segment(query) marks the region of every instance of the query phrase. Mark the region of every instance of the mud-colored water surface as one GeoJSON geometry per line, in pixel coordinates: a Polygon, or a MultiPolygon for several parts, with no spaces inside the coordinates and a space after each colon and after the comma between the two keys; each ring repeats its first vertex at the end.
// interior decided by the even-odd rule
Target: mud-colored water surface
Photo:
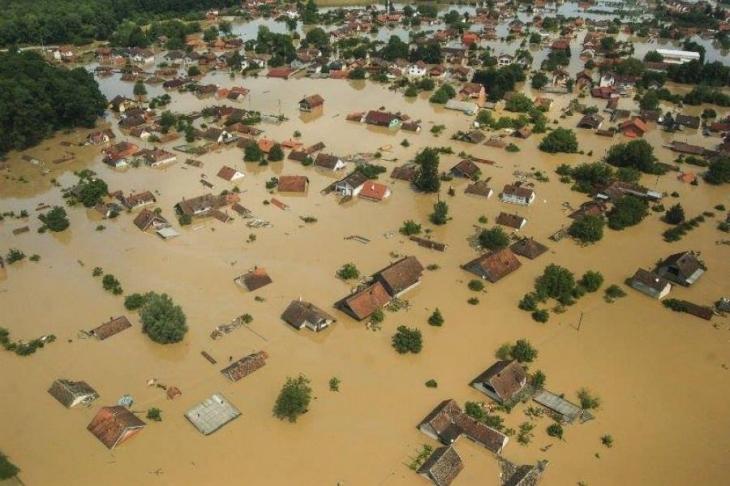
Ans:
{"type": "MultiPolygon", "coordinates": [[[[730,467],[730,422],[726,399],[730,394],[730,332],[728,318],[716,317],[710,322],[666,310],[659,303],[627,288],[628,296],[610,305],[596,292],[544,324],[537,324],[516,304],[548,263],[558,263],[580,275],[588,269],[601,270],[608,284],[620,284],[639,267],[649,267],[666,255],[688,249],[699,251],[710,270],[691,288],[675,288],[672,295],[707,305],[730,293],[730,246],[715,244],[724,237],[712,217],[677,243],[665,243],[660,236],[666,226],[654,212],[640,226],[608,234],[595,246],[581,247],[571,241],[550,242],[547,237],[569,222],[565,202],[575,208],[586,198],[558,181],[554,171],[558,164],[597,160],[615,140],[579,132],[580,148],[594,155],[547,155],[536,150],[539,136],[517,141],[520,153],[450,141],[450,133],[470,126],[465,116],[435,108],[422,98],[412,101],[373,83],[318,80],[231,79],[223,75],[208,77],[220,85],[244,84],[253,93],[241,106],[289,117],[282,125],[264,125],[268,137],[283,141],[299,130],[306,145],[323,140],[329,152],[343,155],[393,146],[382,154],[389,172],[425,146],[446,145],[498,163],[481,168],[497,194],[519,171],[541,170],[551,181],[536,184],[537,201],[528,209],[464,195],[465,180],[445,183],[440,197],[449,204],[452,221],[433,230],[433,239],[449,244],[444,254],[420,248],[396,232],[404,220],[413,219],[426,225],[436,196],[416,194],[405,184],[382,176],[394,195],[381,204],[358,200],[342,205],[319,192],[336,178],[288,160],[263,167],[243,163],[241,149],[226,149],[200,157],[202,169],[177,163],[164,170],[141,168],[118,172],[102,164],[96,148],[73,149],[92,153],[73,162],[50,164],[48,174],[13,153],[7,170],[0,172],[0,211],[30,211],[28,221],[6,218],[0,225],[0,252],[17,247],[42,259],[12,264],[0,286],[0,325],[22,340],[53,332],[59,340],[27,358],[0,351],[1,447],[22,470],[24,484],[239,484],[374,485],[425,484],[407,465],[424,444],[437,445],[415,426],[441,399],[486,400],[467,384],[494,361],[494,351],[503,343],[526,337],[540,350],[533,367],[546,373],[548,387],[574,401],[577,389],[587,387],[603,399],[594,421],[567,427],[562,442],[546,436],[547,418],[538,419],[532,444],[522,447],[513,438],[502,455],[518,464],[548,459],[544,485],[643,485],[724,484],[730,467]],[[217,192],[235,186],[214,176],[223,165],[235,166],[247,174],[240,182],[242,204],[274,226],[252,231],[241,218],[227,224],[209,220],[178,229],[182,236],[166,242],[138,230],[126,212],[97,232],[98,216],[80,207],[68,208],[72,227],[61,234],[38,234],[35,207],[40,203],[61,204],[60,189],[49,182],[55,177],[63,188],[74,184],[73,169],[92,168],[115,190],[153,190],[164,215],[174,222],[173,204],[209,191],[198,182],[205,173],[217,192]],[[416,255],[424,265],[437,264],[440,269],[426,272],[421,285],[406,295],[410,308],[387,314],[381,330],[373,331],[330,307],[351,289],[334,275],[341,264],[353,261],[366,275],[386,266],[396,255],[416,255]],[[482,214],[492,224],[500,211],[518,212],[529,220],[521,232],[549,245],[550,251],[497,284],[488,285],[477,306],[468,305],[470,276],[459,267],[478,254],[468,243],[482,214]],[[139,321],[90,274],[96,265],[118,277],[126,293],[150,291],[168,292],[187,314],[190,330],[182,343],[164,346],[153,343],[141,332],[139,321]],[[99,406],[114,404],[125,392],[134,396],[133,411],[161,408],[164,421],[149,423],[140,435],[110,452],[85,429],[99,406]],[[243,415],[211,436],[203,437],[183,417],[185,410],[214,392],[222,392],[243,415]],[[314,396],[309,412],[293,424],[272,417],[273,402],[286,377],[301,373],[311,378],[314,396]],[[297,332],[281,321],[280,314],[291,300],[301,297],[331,311],[339,321],[324,333],[297,332]],[[424,121],[422,133],[378,131],[344,119],[348,113],[384,106],[424,121]],[[65,410],[45,390],[59,377],[88,381],[102,396],[91,408],[65,410]],[[275,196],[291,206],[287,212],[269,204],[265,181],[280,174],[305,174],[311,182],[307,197],[275,196]],[[229,361],[263,348],[270,355],[267,366],[233,385],[218,372],[229,361]],[[399,324],[417,327],[424,333],[424,349],[419,355],[397,355],[389,341],[399,324]],[[79,333],[123,313],[131,317],[133,328],[102,342],[81,338],[79,333]],[[252,293],[241,292],[232,279],[256,265],[265,267],[275,283],[252,293]],[[252,324],[213,342],[211,329],[245,312],[255,317],[252,324]],[[295,102],[316,92],[327,99],[322,113],[300,118],[295,102]],[[183,390],[180,399],[167,400],[163,391],[145,384],[150,377],[183,390]],[[442,328],[429,327],[425,321],[437,305],[447,321],[442,328]],[[339,393],[328,391],[328,380],[336,375],[342,382],[339,393]],[[438,139],[428,132],[433,123],[448,127],[438,139]],[[343,239],[354,234],[371,239],[369,245],[343,239]],[[599,443],[606,433],[616,441],[610,450],[599,443]],[[14,236],[12,229],[29,224],[32,232],[14,236]],[[199,353],[206,350],[220,362],[212,366],[199,353]],[[315,216],[318,222],[305,225],[300,216],[315,216]],[[423,386],[431,378],[439,381],[436,390],[423,386]],[[451,184],[457,196],[445,194],[451,184]]],[[[683,184],[670,174],[641,180],[648,187],[669,193],[677,190],[690,217],[721,203],[730,206],[728,188],[683,184]]],[[[455,484],[499,484],[499,466],[491,454],[462,438],[456,446],[466,465],[455,484]]],[[[186,112],[216,103],[175,94],[172,111],[186,112]]],[[[647,136],[662,161],[674,159],[662,145],[671,138],[654,128],[647,136]]],[[[56,138],[31,152],[36,158],[56,159],[44,147],[64,153],[56,138]]],[[[503,417],[510,428],[526,420],[522,404],[503,417]]],[[[566,100],[558,97],[548,116],[557,120],[566,100]]],[[[461,159],[452,154],[441,158],[443,171],[461,159]]],[[[106,96],[117,94],[115,79],[103,83],[106,96]]],[[[682,137],[707,146],[713,142],[698,135],[682,137]]],[[[560,122],[575,127],[577,116],[560,122]]]]}

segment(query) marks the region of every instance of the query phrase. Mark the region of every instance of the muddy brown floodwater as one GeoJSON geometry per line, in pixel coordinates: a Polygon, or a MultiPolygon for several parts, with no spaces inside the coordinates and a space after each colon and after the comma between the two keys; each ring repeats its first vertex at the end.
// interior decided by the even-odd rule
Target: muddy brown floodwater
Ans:
{"type": "MultiPolygon", "coordinates": [[[[384,155],[388,172],[426,146],[443,145],[498,162],[481,170],[496,192],[488,201],[463,195],[465,180],[445,184],[441,197],[448,202],[452,221],[433,230],[434,239],[450,245],[444,254],[420,248],[396,232],[406,218],[426,224],[437,196],[416,194],[404,183],[381,176],[394,190],[391,198],[380,204],[357,200],[344,205],[318,191],[336,179],[288,160],[261,167],[243,163],[240,148],[223,150],[200,157],[205,167],[196,170],[179,162],[164,170],[141,168],[118,173],[101,164],[97,148],[71,163],[51,164],[64,149],[55,138],[30,152],[52,170],[48,173],[12,154],[9,169],[0,173],[0,210],[29,210],[29,221],[6,218],[0,225],[0,251],[16,247],[43,259],[13,264],[0,285],[0,324],[22,340],[53,332],[59,340],[27,358],[0,351],[0,445],[22,471],[24,484],[246,484],[371,485],[425,484],[407,465],[424,444],[437,445],[415,426],[442,399],[485,400],[467,384],[494,361],[494,351],[503,343],[526,337],[540,350],[533,368],[545,372],[548,387],[574,401],[577,389],[587,387],[603,399],[594,421],[567,427],[563,442],[546,436],[547,418],[538,419],[532,444],[521,447],[513,437],[503,455],[518,464],[548,459],[545,485],[644,485],[725,484],[730,464],[730,416],[726,410],[730,387],[730,335],[727,318],[714,317],[712,323],[666,310],[657,302],[627,288],[627,296],[610,305],[597,293],[586,296],[562,314],[552,314],[548,324],[537,324],[516,304],[549,262],[564,265],[578,275],[589,269],[602,271],[608,284],[620,284],[639,267],[648,267],[670,253],[687,249],[699,250],[710,271],[691,288],[675,288],[673,296],[707,304],[730,294],[730,247],[716,244],[723,236],[712,217],[677,243],[665,243],[660,236],[665,226],[654,212],[641,225],[620,232],[608,231],[601,243],[583,249],[570,240],[550,242],[547,237],[568,222],[564,201],[576,207],[586,198],[558,181],[555,166],[598,159],[615,140],[578,130],[581,148],[594,155],[547,155],[536,150],[539,136],[517,141],[519,153],[449,141],[450,134],[470,124],[464,115],[433,108],[424,98],[412,101],[374,84],[335,81],[239,79],[253,94],[242,106],[290,117],[281,125],[264,125],[266,136],[282,141],[299,129],[306,144],[324,141],[328,151],[341,155],[392,146],[384,155]],[[244,170],[242,204],[274,226],[251,231],[240,218],[229,224],[207,221],[180,229],[182,236],[167,242],[139,231],[126,212],[97,232],[98,218],[85,208],[70,208],[71,229],[58,235],[37,233],[36,205],[61,203],[60,190],[49,182],[54,177],[65,187],[75,182],[70,170],[91,167],[115,190],[155,190],[164,215],[174,221],[172,206],[179,200],[208,192],[198,181],[205,173],[217,192],[235,186],[214,176],[224,163],[244,170]],[[411,308],[387,314],[381,330],[373,331],[332,309],[339,322],[324,333],[296,332],[279,319],[288,302],[300,297],[328,309],[351,288],[333,276],[340,265],[350,261],[369,274],[393,260],[395,255],[416,255],[424,265],[437,264],[441,269],[426,272],[421,286],[406,295],[411,308]],[[482,214],[492,223],[500,211],[516,212],[529,218],[523,233],[549,245],[550,251],[495,285],[488,285],[477,306],[467,305],[469,275],[458,266],[478,255],[467,241],[482,214]],[[187,314],[190,330],[182,343],[164,347],[143,336],[136,314],[125,311],[122,298],[106,293],[91,272],[96,265],[118,277],[126,293],[150,291],[168,292],[187,314]],[[164,421],[149,423],[141,434],[110,452],[85,429],[98,407],[113,404],[126,392],[134,396],[133,411],[162,408],[164,421]],[[203,437],[183,417],[185,410],[214,392],[222,392],[243,415],[211,436],[203,437]],[[286,377],[301,373],[311,378],[315,399],[295,425],[272,417],[273,402],[286,377]],[[424,120],[422,133],[388,132],[345,121],[347,113],[381,106],[424,120]],[[514,180],[513,171],[534,168],[549,174],[550,182],[536,184],[537,200],[529,209],[505,205],[495,196],[504,184],[514,180]],[[88,381],[102,396],[91,408],[65,410],[45,390],[59,377],[88,381]],[[312,181],[307,197],[275,196],[291,206],[288,212],[266,204],[265,180],[281,174],[304,174],[312,181]],[[237,358],[261,348],[271,355],[265,368],[233,385],[219,373],[230,355],[237,358]],[[424,350],[418,355],[399,356],[390,346],[391,335],[400,323],[420,328],[424,335],[424,350]],[[135,327],[103,342],[79,338],[78,333],[122,313],[129,316],[135,327]],[[243,293],[232,279],[255,265],[266,267],[274,283],[254,293],[243,293]],[[249,329],[239,329],[214,342],[208,337],[213,328],[247,311],[255,318],[249,329]],[[325,109],[319,116],[300,117],[295,102],[313,92],[325,96],[325,109]],[[183,396],[170,402],[162,390],[145,385],[149,378],[181,388],[183,396]],[[427,326],[426,319],[437,305],[447,321],[442,328],[427,326]],[[343,381],[338,393],[328,391],[328,380],[335,375],[343,381]],[[428,132],[434,123],[448,127],[438,139],[428,132]],[[353,233],[371,239],[369,245],[343,239],[353,233]],[[199,355],[203,349],[219,360],[214,367],[199,355]],[[614,436],[613,449],[600,445],[603,434],[614,436]],[[12,230],[27,223],[32,231],[15,237],[12,230]],[[316,224],[304,224],[299,216],[316,216],[316,224]],[[439,381],[436,390],[423,386],[431,378],[439,381]],[[445,195],[449,184],[456,188],[456,197],[445,195]]],[[[728,188],[684,185],[670,175],[642,178],[648,188],[679,193],[687,214],[693,216],[722,203],[730,207],[728,188]]],[[[498,464],[490,454],[463,439],[456,445],[466,464],[455,484],[498,484],[498,464]]],[[[217,102],[175,94],[172,110],[183,112],[217,102]]],[[[648,135],[662,161],[674,159],[661,145],[670,138],[655,128],[648,135]]],[[[522,404],[504,418],[513,429],[526,419],[522,404]]],[[[556,120],[567,99],[558,97],[549,117],[556,120]]],[[[440,168],[447,169],[460,158],[443,155],[440,168]]],[[[227,75],[210,78],[224,86],[233,84],[227,75]]],[[[681,136],[707,146],[708,139],[681,136]]],[[[577,115],[562,122],[574,128],[577,115]]]]}

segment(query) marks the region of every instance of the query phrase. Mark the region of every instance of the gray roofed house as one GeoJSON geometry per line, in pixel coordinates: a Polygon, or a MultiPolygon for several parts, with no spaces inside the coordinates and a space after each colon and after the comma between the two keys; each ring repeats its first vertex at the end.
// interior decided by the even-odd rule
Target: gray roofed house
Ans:
{"type": "Polygon", "coordinates": [[[297,329],[301,329],[305,326],[316,332],[324,329],[337,320],[313,304],[299,300],[296,300],[291,302],[282,315],[282,319],[289,324],[297,329]]]}
{"type": "Polygon", "coordinates": [[[699,259],[697,254],[691,251],[686,251],[671,255],[659,264],[657,268],[657,274],[662,277],[684,286],[689,286],[695,283],[705,271],[704,265],[699,259]]]}
{"type": "Polygon", "coordinates": [[[71,408],[81,404],[87,405],[99,397],[98,393],[89,385],[83,381],[74,381],[63,379],[56,379],[47,392],[51,395],[63,405],[68,408],[71,408]]]}
{"type": "Polygon", "coordinates": [[[465,190],[465,194],[470,194],[480,196],[487,198],[492,197],[493,191],[490,187],[488,181],[478,181],[471,184],[469,184],[465,190]]]}
{"type": "Polygon", "coordinates": [[[204,400],[190,409],[185,413],[185,417],[204,435],[208,435],[214,432],[241,415],[240,411],[234,406],[220,393],[215,393],[211,397],[204,400]]]}
{"type": "Polygon", "coordinates": [[[502,486],[536,486],[538,483],[548,463],[547,460],[539,461],[534,465],[529,464],[518,466],[506,460],[501,461],[502,472],[501,476],[502,480],[502,486]]]}
{"type": "Polygon", "coordinates": [[[523,390],[527,384],[527,375],[521,364],[515,360],[505,360],[496,362],[471,382],[472,386],[490,397],[500,403],[509,403],[515,400],[523,390]]]}
{"type": "Polygon", "coordinates": [[[593,417],[588,411],[584,410],[579,406],[570,402],[562,397],[546,390],[540,390],[533,396],[533,400],[537,403],[545,407],[557,415],[563,423],[571,423],[578,419],[581,423],[592,419],[593,417]]]}
{"type": "Polygon", "coordinates": [[[417,470],[418,474],[425,476],[438,486],[446,486],[450,485],[459,473],[463,470],[464,466],[461,458],[453,447],[447,446],[436,449],[417,470]]]}

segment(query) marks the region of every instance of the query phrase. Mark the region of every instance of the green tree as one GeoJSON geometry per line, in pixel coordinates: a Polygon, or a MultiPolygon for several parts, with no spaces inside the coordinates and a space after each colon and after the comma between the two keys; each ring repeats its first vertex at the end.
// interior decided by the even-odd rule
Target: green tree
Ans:
{"type": "Polygon", "coordinates": [[[529,363],[535,360],[538,356],[538,352],[526,339],[520,339],[516,341],[515,345],[511,347],[510,354],[511,358],[516,360],[521,363],[529,363]]]}
{"type": "Polygon", "coordinates": [[[442,326],[444,322],[444,320],[443,316],[441,312],[438,308],[436,308],[429,318],[428,321],[429,325],[435,326],[438,327],[442,326]]]}
{"type": "Polygon", "coordinates": [[[408,220],[404,222],[399,231],[402,234],[407,236],[416,235],[421,233],[421,225],[416,223],[412,220],[408,220]]]}
{"type": "Polygon", "coordinates": [[[144,84],[141,80],[138,80],[135,84],[133,88],[133,95],[139,98],[142,98],[147,95],[147,90],[144,84]]]}
{"type": "Polygon", "coordinates": [[[408,44],[404,42],[397,35],[392,35],[385,46],[378,52],[380,56],[387,61],[393,61],[399,58],[406,59],[409,57],[409,48],[408,44]]]}
{"type": "Polygon", "coordinates": [[[317,23],[319,16],[318,12],[318,8],[314,0],[308,0],[302,12],[302,20],[304,24],[313,24],[317,23]]]}
{"type": "Polygon", "coordinates": [[[716,185],[727,183],[730,183],[730,158],[726,157],[721,157],[713,160],[710,164],[707,172],[704,177],[706,181],[711,184],[716,185]]]}
{"type": "Polygon", "coordinates": [[[579,390],[578,395],[581,407],[585,410],[597,409],[600,405],[600,398],[592,394],[589,390],[583,388],[579,390]]]}
{"type": "Polygon", "coordinates": [[[685,221],[685,213],[683,207],[678,203],[670,207],[666,212],[664,217],[664,221],[668,223],[673,225],[677,225],[685,221]]]}
{"type": "Polygon", "coordinates": [[[657,173],[656,160],[653,151],[653,147],[645,140],[641,139],[631,141],[625,144],[618,144],[613,146],[609,149],[605,159],[607,163],[617,167],[629,167],[634,168],[646,173],[657,173]]]}
{"type": "Polygon", "coordinates": [[[146,418],[150,420],[159,422],[162,421],[162,412],[159,408],[153,407],[147,410],[146,418]]]}
{"type": "Polygon", "coordinates": [[[85,207],[90,208],[96,206],[102,199],[108,195],[108,187],[104,180],[96,178],[92,179],[82,179],[79,183],[75,191],[78,199],[85,207]]]}
{"type": "Polygon", "coordinates": [[[145,304],[146,300],[146,295],[141,294],[137,293],[129,294],[125,299],[124,305],[126,309],[131,311],[136,310],[140,308],[145,304]]]}
{"type": "Polygon", "coordinates": [[[317,27],[310,30],[306,33],[305,39],[308,44],[316,47],[322,49],[329,47],[329,41],[330,37],[321,27],[317,27]]]}
{"type": "Polygon", "coordinates": [[[430,220],[433,224],[438,225],[443,225],[447,223],[448,219],[448,206],[446,202],[442,201],[438,201],[434,206],[434,212],[430,216],[430,220]]]}
{"type": "Polygon", "coordinates": [[[656,110],[659,108],[660,100],[656,90],[652,89],[648,89],[645,93],[641,98],[639,105],[640,109],[645,110],[656,110]]]}
{"type": "Polygon", "coordinates": [[[430,148],[425,148],[416,156],[415,161],[419,166],[417,172],[414,182],[415,187],[421,191],[431,193],[438,192],[440,188],[440,181],[438,172],[439,162],[439,155],[436,149],[430,148]]]}
{"type": "Polygon", "coordinates": [[[605,222],[603,216],[587,215],[575,220],[574,220],[568,230],[568,232],[571,236],[584,243],[594,243],[602,239],[605,222]]]}
{"type": "Polygon", "coordinates": [[[281,420],[286,419],[290,422],[295,422],[299,416],[307,412],[311,399],[312,390],[310,386],[310,380],[303,375],[294,378],[288,377],[279,394],[276,400],[273,411],[274,415],[281,420]]]}
{"type": "Polygon", "coordinates": [[[560,127],[555,129],[542,139],[539,145],[539,150],[550,153],[557,153],[561,152],[566,153],[574,153],[578,151],[578,143],[575,134],[572,130],[560,127]]]}
{"type": "Polygon", "coordinates": [[[213,25],[213,26],[208,27],[203,33],[203,38],[204,42],[209,43],[215,41],[218,37],[219,31],[217,27],[213,25]]]}
{"type": "Polygon", "coordinates": [[[188,69],[187,73],[189,77],[193,77],[200,76],[201,72],[198,66],[190,66],[188,69]]]}
{"type": "Polygon", "coordinates": [[[342,266],[337,272],[337,276],[342,279],[345,280],[355,279],[359,277],[360,273],[356,266],[352,263],[347,263],[342,266]]]}
{"type": "Polygon", "coordinates": [[[643,200],[635,196],[627,195],[615,201],[614,206],[608,213],[608,226],[612,229],[617,230],[621,230],[627,227],[636,225],[641,222],[648,213],[648,204],[643,200]]]}
{"type": "Polygon", "coordinates": [[[512,112],[516,112],[525,113],[529,111],[535,107],[531,99],[525,95],[521,93],[516,93],[505,103],[505,109],[512,112]]]}
{"type": "Polygon", "coordinates": [[[456,96],[456,92],[452,86],[448,84],[444,84],[436,90],[430,98],[429,101],[433,103],[440,104],[444,104],[456,96]]]}
{"type": "Polygon", "coordinates": [[[244,161],[249,162],[256,162],[262,160],[263,156],[263,152],[256,143],[252,143],[245,146],[244,152],[244,161]]]}
{"type": "Polygon", "coordinates": [[[580,281],[580,285],[585,288],[589,292],[595,292],[600,288],[604,281],[604,279],[601,273],[596,271],[587,271],[582,277],[580,281]]]}
{"type": "Polygon", "coordinates": [[[558,423],[554,423],[549,426],[548,426],[546,430],[547,434],[551,437],[554,437],[562,440],[564,431],[563,430],[562,426],[558,423]]]}
{"type": "Polygon", "coordinates": [[[499,226],[496,226],[490,229],[485,229],[481,231],[478,237],[479,243],[482,247],[493,251],[500,250],[507,247],[509,244],[509,237],[505,231],[499,226]]]}
{"type": "Polygon", "coordinates": [[[420,330],[413,328],[409,328],[402,325],[397,328],[397,332],[392,336],[392,345],[398,353],[403,354],[410,352],[416,354],[422,350],[422,335],[420,330]]]}
{"type": "Polygon", "coordinates": [[[364,68],[360,67],[356,67],[356,68],[349,72],[348,75],[348,79],[355,80],[361,80],[365,79],[366,75],[366,72],[364,68]]]}
{"type": "Polygon", "coordinates": [[[167,294],[160,294],[153,292],[146,294],[146,301],[139,311],[140,319],[142,323],[143,331],[154,341],[161,344],[175,343],[181,341],[185,335],[188,329],[186,322],[186,317],[180,306],[175,304],[167,294]]]}
{"type": "Polygon", "coordinates": [[[280,161],[284,159],[284,154],[282,148],[280,144],[276,143],[271,148],[268,155],[268,160],[273,162],[274,161],[280,161]]]}
{"type": "Polygon", "coordinates": [[[575,279],[573,274],[565,268],[554,264],[550,264],[545,269],[542,275],[535,281],[535,291],[539,299],[543,300],[547,298],[553,298],[562,301],[569,299],[572,292],[575,287],[575,279]]]}
{"type": "Polygon", "coordinates": [[[17,476],[20,471],[20,469],[10,461],[6,455],[0,452],[0,480],[5,480],[13,478],[17,476]]]}
{"type": "Polygon", "coordinates": [[[70,224],[65,209],[59,206],[55,206],[45,214],[39,215],[39,218],[51,232],[61,232],[68,228],[70,224]]]}
{"type": "Polygon", "coordinates": [[[548,84],[549,80],[548,76],[542,71],[538,71],[532,76],[531,80],[531,84],[532,88],[537,90],[541,89],[548,84]]]}

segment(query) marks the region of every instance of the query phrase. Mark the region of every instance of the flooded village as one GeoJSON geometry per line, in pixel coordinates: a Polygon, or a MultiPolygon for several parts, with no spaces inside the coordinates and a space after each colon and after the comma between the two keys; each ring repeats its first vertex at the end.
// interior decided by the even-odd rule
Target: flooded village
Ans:
{"type": "Polygon", "coordinates": [[[195,11],[138,12],[104,35],[43,42],[10,37],[16,11],[0,22],[0,83],[57,75],[69,84],[49,84],[32,96],[71,97],[60,122],[44,130],[42,117],[26,117],[16,105],[32,88],[0,97],[0,273],[0,410],[7,419],[0,429],[0,484],[83,484],[582,485],[724,484],[730,465],[730,422],[725,399],[730,393],[730,39],[730,8],[715,2],[565,2],[492,0],[469,4],[322,2],[204,1],[195,11]],[[96,99],[76,109],[75,96],[96,99]]]}

